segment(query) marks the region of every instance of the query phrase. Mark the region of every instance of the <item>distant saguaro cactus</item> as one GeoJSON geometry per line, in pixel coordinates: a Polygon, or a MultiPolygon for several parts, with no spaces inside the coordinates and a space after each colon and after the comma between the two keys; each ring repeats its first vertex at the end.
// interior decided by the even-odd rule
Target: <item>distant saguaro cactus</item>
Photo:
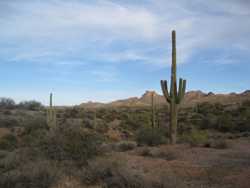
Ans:
{"type": "Polygon", "coordinates": [[[152,128],[155,128],[156,126],[155,110],[155,104],[154,97],[155,93],[153,92],[152,91],[151,98],[151,116],[152,128]]]}
{"type": "Polygon", "coordinates": [[[96,109],[94,109],[94,113],[93,122],[93,127],[96,131],[97,125],[97,114],[96,109]]]}
{"type": "Polygon", "coordinates": [[[169,130],[170,140],[170,144],[175,144],[176,142],[177,127],[178,111],[178,107],[184,97],[186,88],[186,81],[181,78],[179,80],[179,88],[177,91],[176,71],[176,32],[172,30],[172,58],[171,77],[171,81],[170,92],[168,92],[167,80],[161,80],[161,85],[164,96],[166,100],[170,105],[170,123],[169,130]]]}
{"type": "Polygon", "coordinates": [[[53,94],[51,92],[50,94],[50,105],[47,110],[47,123],[49,127],[49,128],[53,128],[56,127],[57,120],[56,117],[56,111],[54,107],[53,106],[53,100],[52,102],[53,98],[53,94]]]}

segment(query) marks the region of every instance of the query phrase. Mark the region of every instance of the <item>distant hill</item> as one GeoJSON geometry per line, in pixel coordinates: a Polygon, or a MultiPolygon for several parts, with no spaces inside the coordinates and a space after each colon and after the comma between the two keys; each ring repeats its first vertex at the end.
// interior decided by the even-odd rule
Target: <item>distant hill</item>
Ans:
{"type": "MultiPolygon", "coordinates": [[[[192,106],[198,103],[208,102],[211,103],[220,103],[225,105],[241,103],[241,102],[246,100],[250,100],[250,90],[247,90],[241,93],[218,94],[215,94],[211,92],[207,93],[197,90],[199,91],[190,91],[185,94],[185,97],[183,102],[183,106],[185,107],[192,106]]],[[[108,103],[91,102],[83,103],[79,106],[89,108],[111,107],[132,107],[147,106],[151,105],[151,98],[153,93],[156,105],[165,105],[167,104],[164,97],[162,95],[158,94],[154,91],[147,91],[140,97],[132,97],[127,99],[119,100],[108,103]]]]}

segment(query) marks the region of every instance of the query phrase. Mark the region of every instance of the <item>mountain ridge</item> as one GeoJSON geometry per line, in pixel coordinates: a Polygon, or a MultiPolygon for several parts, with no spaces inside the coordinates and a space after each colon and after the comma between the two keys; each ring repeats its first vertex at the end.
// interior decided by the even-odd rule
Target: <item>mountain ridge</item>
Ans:
{"type": "MultiPolygon", "coordinates": [[[[246,100],[250,100],[250,90],[246,90],[241,93],[216,94],[212,92],[210,92],[206,93],[200,90],[195,90],[193,91],[188,91],[185,95],[184,100],[182,106],[187,107],[192,106],[196,104],[205,102],[214,103],[221,103],[226,105],[230,104],[241,103],[241,102],[246,100]]],[[[124,99],[117,100],[107,103],[96,102],[92,102],[92,101],[80,104],[80,107],[90,108],[111,107],[134,107],[147,106],[151,105],[152,95],[154,95],[154,100],[156,105],[168,105],[165,100],[164,96],[159,94],[158,93],[154,91],[146,90],[144,94],[139,97],[131,97],[124,99]]]]}

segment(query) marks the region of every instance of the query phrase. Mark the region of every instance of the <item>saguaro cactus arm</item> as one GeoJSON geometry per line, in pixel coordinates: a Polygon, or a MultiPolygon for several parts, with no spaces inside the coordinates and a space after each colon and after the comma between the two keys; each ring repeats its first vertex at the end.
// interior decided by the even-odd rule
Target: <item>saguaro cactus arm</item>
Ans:
{"type": "Polygon", "coordinates": [[[176,99],[176,103],[179,104],[180,104],[180,103],[184,97],[185,93],[186,85],[186,80],[183,80],[181,77],[179,80],[179,84],[178,95],[176,99]]]}
{"type": "Polygon", "coordinates": [[[181,97],[181,100],[184,98],[186,90],[186,80],[183,80],[182,89],[181,95],[182,93],[181,97]]]}
{"type": "Polygon", "coordinates": [[[168,89],[167,81],[165,80],[161,80],[161,86],[165,99],[166,97],[167,102],[169,102],[170,104],[171,99],[169,94],[168,89]]]}

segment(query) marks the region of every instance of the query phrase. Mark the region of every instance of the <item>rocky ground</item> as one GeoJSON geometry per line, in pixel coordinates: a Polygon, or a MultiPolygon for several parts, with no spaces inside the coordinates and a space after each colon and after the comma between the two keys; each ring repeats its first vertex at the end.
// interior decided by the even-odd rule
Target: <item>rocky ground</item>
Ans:
{"type": "MultiPolygon", "coordinates": [[[[137,147],[132,150],[124,152],[112,152],[104,156],[99,157],[91,162],[90,165],[94,168],[100,168],[97,170],[95,169],[95,173],[99,173],[109,169],[113,177],[104,181],[108,182],[107,187],[143,187],[184,188],[188,187],[195,188],[248,188],[250,183],[250,138],[238,139],[227,141],[230,143],[230,147],[225,149],[219,149],[195,147],[191,147],[187,145],[181,144],[174,146],[164,145],[157,147],[137,147]]],[[[80,182],[80,180],[74,177],[66,177],[55,188],[87,187],[94,188],[103,187],[102,183],[97,181],[95,185],[87,186],[83,186],[80,182]]]]}

